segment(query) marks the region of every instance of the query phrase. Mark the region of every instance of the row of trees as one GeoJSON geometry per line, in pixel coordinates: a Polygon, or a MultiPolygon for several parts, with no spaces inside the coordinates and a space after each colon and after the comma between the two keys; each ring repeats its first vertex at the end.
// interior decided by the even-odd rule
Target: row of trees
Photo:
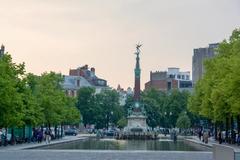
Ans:
{"type": "MultiPolygon", "coordinates": [[[[73,124],[79,122],[80,118],[80,113],[76,106],[76,100],[72,98],[66,96],[62,89],[60,84],[63,80],[62,76],[53,72],[47,73],[43,73],[40,77],[32,74],[26,74],[25,69],[24,63],[20,64],[16,64],[12,62],[12,57],[8,54],[4,54],[0,59],[0,128],[6,128],[23,127],[27,125],[36,126],[40,126],[44,125],[49,127],[59,125],[65,123],[69,124],[73,124]]],[[[12,128],[12,136],[14,136],[13,133],[14,133],[12,128]]]]}
{"type": "MultiPolygon", "coordinates": [[[[142,102],[145,108],[147,116],[147,123],[150,127],[154,128],[158,126],[170,128],[173,127],[185,128],[189,128],[192,124],[196,124],[197,120],[197,117],[192,115],[191,113],[187,111],[187,104],[190,93],[186,91],[181,92],[177,90],[173,90],[169,92],[162,92],[153,89],[142,92],[141,97],[142,102]]],[[[88,124],[94,124],[98,128],[108,128],[109,123],[122,129],[127,124],[127,120],[128,110],[134,103],[132,95],[128,95],[125,106],[119,106],[119,94],[114,90],[108,89],[98,94],[95,94],[95,88],[86,87],[80,89],[78,93],[78,100],[77,105],[80,110],[83,117],[83,122],[85,126],[88,124]]]]}
{"type": "Polygon", "coordinates": [[[201,115],[208,118],[222,129],[224,126],[227,131],[226,135],[228,138],[228,131],[231,126],[232,130],[234,126],[233,123],[236,119],[238,123],[238,133],[240,130],[240,122],[239,124],[240,116],[240,100],[239,102],[240,94],[240,29],[233,30],[233,32],[229,40],[224,40],[219,46],[217,50],[217,55],[213,58],[205,61],[205,73],[203,78],[197,82],[194,93],[189,100],[188,107],[190,111],[196,114],[201,115]]]}
{"type": "Polygon", "coordinates": [[[97,94],[95,93],[95,89],[90,87],[83,87],[85,88],[81,88],[78,92],[77,102],[77,106],[81,112],[83,120],[84,125],[90,124],[94,124],[96,128],[108,128],[110,123],[111,124],[116,126],[118,125],[118,121],[124,116],[124,112],[123,107],[119,105],[119,95],[116,90],[109,89],[103,90],[101,93],[97,94]]]}
{"type": "MultiPolygon", "coordinates": [[[[163,92],[153,89],[149,89],[151,90],[145,90],[141,95],[141,99],[143,104],[146,111],[147,120],[147,124],[151,127],[154,128],[158,126],[167,128],[176,127],[177,123],[177,127],[184,128],[189,128],[192,124],[196,123],[196,116],[194,116],[190,113],[187,110],[187,104],[190,93],[187,91],[172,90],[168,92],[163,92]]],[[[124,107],[125,109],[125,113],[127,113],[127,109],[133,104],[133,98],[129,96],[124,107]]]]}

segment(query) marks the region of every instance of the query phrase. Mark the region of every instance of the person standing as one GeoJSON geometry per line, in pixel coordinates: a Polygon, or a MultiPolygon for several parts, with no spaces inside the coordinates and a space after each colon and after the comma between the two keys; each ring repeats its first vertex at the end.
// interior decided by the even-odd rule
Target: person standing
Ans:
{"type": "Polygon", "coordinates": [[[222,135],[220,129],[218,132],[218,136],[219,144],[222,144],[222,135]]]}
{"type": "Polygon", "coordinates": [[[208,135],[209,137],[208,131],[205,131],[203,134],[203,139],[206,144],[208,143],[208,135]]]}
{"type": "Polygon", "coordinates": [[[51,136],[50,131],[49,129],[46,129],[45,134],[46,145],[47,144],[51,143],[50,142],[50,134],[51,136]]]}
{"type": "Polygon", "coordinates": [[[201,142],[202,133],[201,129],[199,129],[198,134],[199,139],[201,142]]]}

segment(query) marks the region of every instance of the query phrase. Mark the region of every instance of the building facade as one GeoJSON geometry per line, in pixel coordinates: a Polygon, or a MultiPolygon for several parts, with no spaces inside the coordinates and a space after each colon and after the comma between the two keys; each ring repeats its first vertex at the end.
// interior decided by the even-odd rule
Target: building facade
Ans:
{"type": "Polygon", "coordinates": [[[190,73],[189,71],[185,72],[180,72],[180,69],[178,68],[168,68],[168,70],[166,71],[162,71],[150,72],[150,81],[146,83],[145,84],[145,89],[149,89],[153,88],[162,91],[168,91],[172,89],[187,90],[191,90],[192,88],[192,82],[190,78],[190,73]]]}
{"type": "Polygon", "coordinates": [[[198,48],[193,50],[192,65],[192,76],[193,84],[196,84],[197,81],[202,78],[202,77],[204,73],[204,61],[207,59],[214,57],[214,56],[216,53],[216,48],[218,47],[219,43],[215,43],[213,44],[209,44],[209,46],[204,48],[198,48]]]}
{"type": "Polygon", "coordinates": [[[125,89],[124,91],[123,87],[122,89],[120,85],[118,85],[117,90],[117,91],[119,95],[119,103],[122,107],[123,106],[127,103],[126,102],[128,96],[132,96],[133,95],[133,91],[129,86],[126,91],[125,89]]]}
{"type": "Polygon", "coordinates": [[[93,68],[89,69],[87,64],[83,66],[76,69],[70,69],[69,74],[64,76],[64,81],[62,85],[65,91],[66,95],[70,96],[75,97],[77,96],[77,92],[80,88],[85,87],[91,87],[95,88],[97,94],[98,93],[99,93],[104,89],[108,88],[106,80],[99,78],[95,75],[95,68],[93,68]]]}

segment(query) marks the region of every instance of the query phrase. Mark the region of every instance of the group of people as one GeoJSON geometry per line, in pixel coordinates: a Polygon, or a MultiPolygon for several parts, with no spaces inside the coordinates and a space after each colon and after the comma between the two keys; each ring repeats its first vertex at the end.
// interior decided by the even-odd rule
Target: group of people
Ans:
{"type": "Polygon", "coordinates": [[[210,136],[210,132],[206,130],[199,130],[198,133],[199,140],[207,144],[208,143],[208,139],[210,136]]]}
{"type": "Polygon", "coordinates": [[[33,141],[39,143],[43,143],[41,142],[45,139],[46,144],[49,144],[51,140],[52,132],[50,129],[46,129],[44,132],[43,129],[39,128],[37,129],[35,129],[33,133],[33,141]]]}
{"type": "Polygon", "coordinates": [[[240,134],[237,134],[236,131],[232,130],[232,131],[228,133],[228,137],[230,138],[226,138],[226,131],[222,131],[221,133],[220,129],[217,133],[217,140],[219,141],[219,145],[220,144],[224,142],[227,142],[232,144],[236,144],[236,142],[239,146],[240,144],[240,134]]]}

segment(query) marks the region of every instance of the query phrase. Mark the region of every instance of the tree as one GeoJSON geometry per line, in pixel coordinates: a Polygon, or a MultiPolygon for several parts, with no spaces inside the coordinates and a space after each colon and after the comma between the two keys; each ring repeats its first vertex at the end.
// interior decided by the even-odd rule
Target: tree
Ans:
{"type": "Polygon", "coordinates": [[[86,124],[94,124],[95,122],[94,118],[96,118],[96,109],[98,109],[98,106],[96,106],[96,100],[95,93],[95,89],[90,87],[84,87],[79,89],[77,99],[77,107],[81,112],[83,120],[84,125],[86,126],[86,124]]]}
{"type": "Polygon", "coordinates": [[[151,127],[154,128],[160,125],[161,123],[162,117],[161,108],[162,106],[160,100],[160,92],[154,89],[149,89],[151,90],[146,90],[146,91],[142,93],[142,102],[146,111],[147,120],[147,124],[151,127]]]}
{"type": "Polygon", "coordinates": [[[72,125],[79,124],[80,122],[81,115],[80,112],[76,106],[76,99],[72,97],[65,97],[65,103],[64,112],[64,116],[63,123],[65,124],[72,125]]]}
{"type": "Polygon", "coordinates": [[[107,89],[98,94],[95,94],[95,89],[93,88],[88,87],[84,87],[79,90],[78,94],[78,98],[77,105],[80,110],[83,117],[83,121],[84,125],[89,124],[94,124],[96,128],[108,128],[109,124],[116,125],[118,121],[122,118],[124,114],[124,110],[122,106],[119,105],[119,95],[115,90],[107,89]]]}
{"type": "Polygon", "coordinates": [[[186,129],[190,128],[191,124],[191,122],[189,118],[186,113],[185,114],[184,112],[180,114],[178,118],[176,123],[176,127],[180,128],[181,129],[186,129]]]}
{"type": "Polygon", "coordinates": [[[22,93],[19,91],[21,87],[21,78],[24,74],[25,70],[24,69],[24,64],[20,64],[18,65],[12,62],[12,57],[8,54],[4,54],[0,59],[0,95],[1,99],[0,104],[0,128],[6,127],[5,128],[9,127],[22,126],[24,123],[23,118],[24,116],[23,111],[24,107],[22,99],[22,93]]]}
{"type": "Polygon", "coordinates": [[[127,119],[124,117],[120,119],[117,123],[118,128],[122,129],[123,128],[126,126],[127,126],[127,119]]]}
{"type": "Polygon", "coordinates": [[[43,110],[44,117],[45,123],[48,125],[49,129],[51,125],[57,125],[64,121],[64,108],[66,104],[65,99],[66,97],[62,89],[61,85],[60,85],[63,79],[63,77],[59,74],[53,73],[55,72],[51,72],[49,73],[43,73],[39,79],[39,82],[37,86],[36,93],[39,105],[43,110]]]}
{"type": "MultiPolygon", "coordinates": [[[[223,125],[225,122],[226,133],[226,137],[228,137],[228,132],[230,124],[233,131],[233,121],[235,116],[240,120],[239,113],[240,113],[239,100],[240,95],[239,92],[239,85],[240,77],[239,73],[240,61],[240,29],[235,29],[232,34],[228,41],[224,40],[219,46],[217,50],[217,55],[213,58],[205,61],[204,65],[205,67],[205,73],[202,79],[198,81],[193,94],[189,100],[188,107],[191,111],[198,114],[206,117],[210,119],[217,124],[223,125]]],[[[239,129],[240,133],[240,126],[239,129]]]]}

